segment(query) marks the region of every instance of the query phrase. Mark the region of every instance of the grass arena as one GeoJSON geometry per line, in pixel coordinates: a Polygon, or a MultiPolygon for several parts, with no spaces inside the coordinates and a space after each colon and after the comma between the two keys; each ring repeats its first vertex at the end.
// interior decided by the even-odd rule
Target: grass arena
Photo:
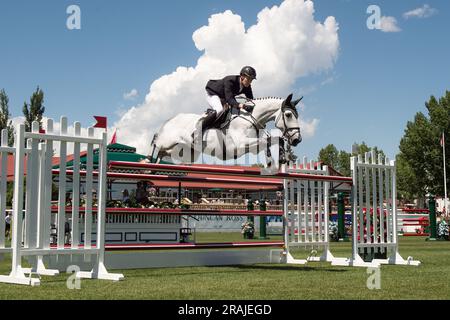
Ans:
{"type": "MultiPolygon", "coordinates": [[[[382,277],[381,290],[371,290],[367,288],[368,274],[366,268],[332,267],[327,263],[321,263],[305,266],[299,266],[276,264],[264,264],[198,267],[159,268],[126,270],[114,270],[125,275],[125,280],[118,282],[107,282],[100,280],[85,280],[80,283],[82,290],[69,290],[66,285],[70,274],[63,274],[53,277],[42,277],[42,285],[32,288],[14,285],[0,284],[0,299],[159,299],[163,300],[170,299],[190,300],[194,299],[257,300],[275,299],[304,300],[368,299],[379,300],[406,299],[421,300],[450,299],[450,290],[448,281],[443,281],[439,275],[447,275],[450,271],[448,263],[450,256],[450,242],[435,242],[425,241],[425,237],[400,238],[401,254],[412,255],[423,262],[417,269],[406,266],[385,266],[381,268],[382,277]]],[[[199,241],[207,242],[241,240],[243,236],[239,233],[230,234],[224,233],[208,234],[199,235],[199,241]]],[[[344,243],[332,243],[331,250],[345,256],[351,253],[350,242],[344,243]]],[[[10,258],[8,254],[0,264],[0,274],[6,274],[10,265],[10,258]]],[[[306,258],[303,252],[294,255],[299,258],[306,258]]]]}

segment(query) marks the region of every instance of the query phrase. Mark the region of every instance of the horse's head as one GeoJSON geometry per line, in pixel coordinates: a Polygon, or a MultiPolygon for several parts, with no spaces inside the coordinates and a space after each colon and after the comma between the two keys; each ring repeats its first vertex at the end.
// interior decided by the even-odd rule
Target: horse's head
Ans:
{"type": "Polygon", "coordinates": [[[301,132],[300,134],[299,116],[298,112],[296,108],[297,104],[303,99],[301,98],[292,102],[293,95],[291,93],[283,102],[281,108],[277,117],[275,121],[275,126],[283,132],[283,137],[287,139],[289,144],[295,147],[302,141],[301,132]]]}

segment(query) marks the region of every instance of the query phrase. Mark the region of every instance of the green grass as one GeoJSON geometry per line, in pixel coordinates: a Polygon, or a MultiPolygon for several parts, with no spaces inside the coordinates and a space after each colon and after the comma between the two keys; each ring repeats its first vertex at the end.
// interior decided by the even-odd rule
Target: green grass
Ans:
{"type": "MultiPolygon", "coordinates": [[[[327,263],[312,263],[305,266],[262,264],[247,266],[166,268],[116,271],[125,274],[125,281],[113,282],[98,280],[81,280],[81,290],[70,290],[66,288],[67,273],[54,277],[42,277],[41,287],[29,287],[5,284],[0,284],[0,300],[9,299],[184,299],[226,299],[239,300],[254,299],[258,300],[273,299],[392,299],[450,299],[450,242],[429,242],[420,237],[400,238],[400,252],[404,258],[411,256],[422,262],[422,266],[381,266],[381,290],[369,290],[366,285],[368,276],[366,268],[334,267],[327,263]]],[[[242,241],[242,236],[237,234],[198,234],[197,241],[242,241]]],[[[332,243],[332,253],[338,257],[349,257],[351,243],[346,243],[332,243]]],[[[10,266],[10,258],[6,256],[4,261],[0,262],[0,274],[8,274],[10,266]]],[[[273,241],[281,237],[271,237],[273,241]]],[[[303,252],[297,256],[306,256],[303,252]]]]}

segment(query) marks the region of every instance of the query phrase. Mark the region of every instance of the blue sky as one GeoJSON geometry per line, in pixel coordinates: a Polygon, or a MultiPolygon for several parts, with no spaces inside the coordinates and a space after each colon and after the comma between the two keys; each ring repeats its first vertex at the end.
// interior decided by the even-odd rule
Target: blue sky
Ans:
{"type": "MultiPolygon", "coordinates": [[[[279,6],[282,1],[211,1],[207,0],[177,1],[103,1],[99,0],[79,1],[48,0],[44,1],[1,0],[0,5],[0,87],[5,89],[10,99],[10,111],[14,117],[20,116],[23,103],[38,85],[45,91],[46,116],[58,119],[63,114],[87,127],[93,123],[92,115],[106,115],[110,125],[119,119],[120,112],[144,101],[152,82],[164,75],[172,73],[178,66],[195,66],[202,53],[195,47],[192,37],[194,31],[207,24],[211,15],[229,10],[241,16],[247,27],[256,23],[256,15],[265,7],[279,6]],[[66,9],[71,3],[81,7],[81,30],[67,30],[66,25],[66,9]],[[125,100],[123,95],[135,88],[140,95],[133,101],[125,100]]],[[[450,28],[450,2],[434,0],[371,1],[357,0],[316,0],[315,5],[315,20],[322,22],[329,16],[334,16],[339,24],[339,53],[335,65],[330,69],[298,79],[290,89],[295,95],[304,94],[305,109],[300,114],[306,119],[319,119],[314,136],[305,139],[297,149],[297,154],[316,157],[319,150],[330,142],[339,148],[350,152],[351,143],[364,141],[381,148],[392,158],[398,151],[398,145],[407,121],[412,120],[416,112],[425,110],[424,103],[432,95],[440,97],[450,88],[450,45],[448,39],[450,28]],[[383,32],[366,28],[366,21],[369,16],[365,11],[370,4],[379,4],[383,16],[396,17],[401,32],[383,32]],[[404,18],[403,14],[426,4],[438,11],[429,18],[404,18]]]]}

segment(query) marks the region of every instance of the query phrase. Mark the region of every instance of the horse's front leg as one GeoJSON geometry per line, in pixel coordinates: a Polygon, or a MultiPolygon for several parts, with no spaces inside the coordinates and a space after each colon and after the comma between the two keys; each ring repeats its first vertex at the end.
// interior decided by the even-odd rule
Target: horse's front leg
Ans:
{"type": "Polygon", "coordinates": [[[286,148],[286,144],[285,140],[281,137],[279,137],[278,145],[279,159],[279,165],[285,164],[288,163],[288,158],[286,148]]]}

